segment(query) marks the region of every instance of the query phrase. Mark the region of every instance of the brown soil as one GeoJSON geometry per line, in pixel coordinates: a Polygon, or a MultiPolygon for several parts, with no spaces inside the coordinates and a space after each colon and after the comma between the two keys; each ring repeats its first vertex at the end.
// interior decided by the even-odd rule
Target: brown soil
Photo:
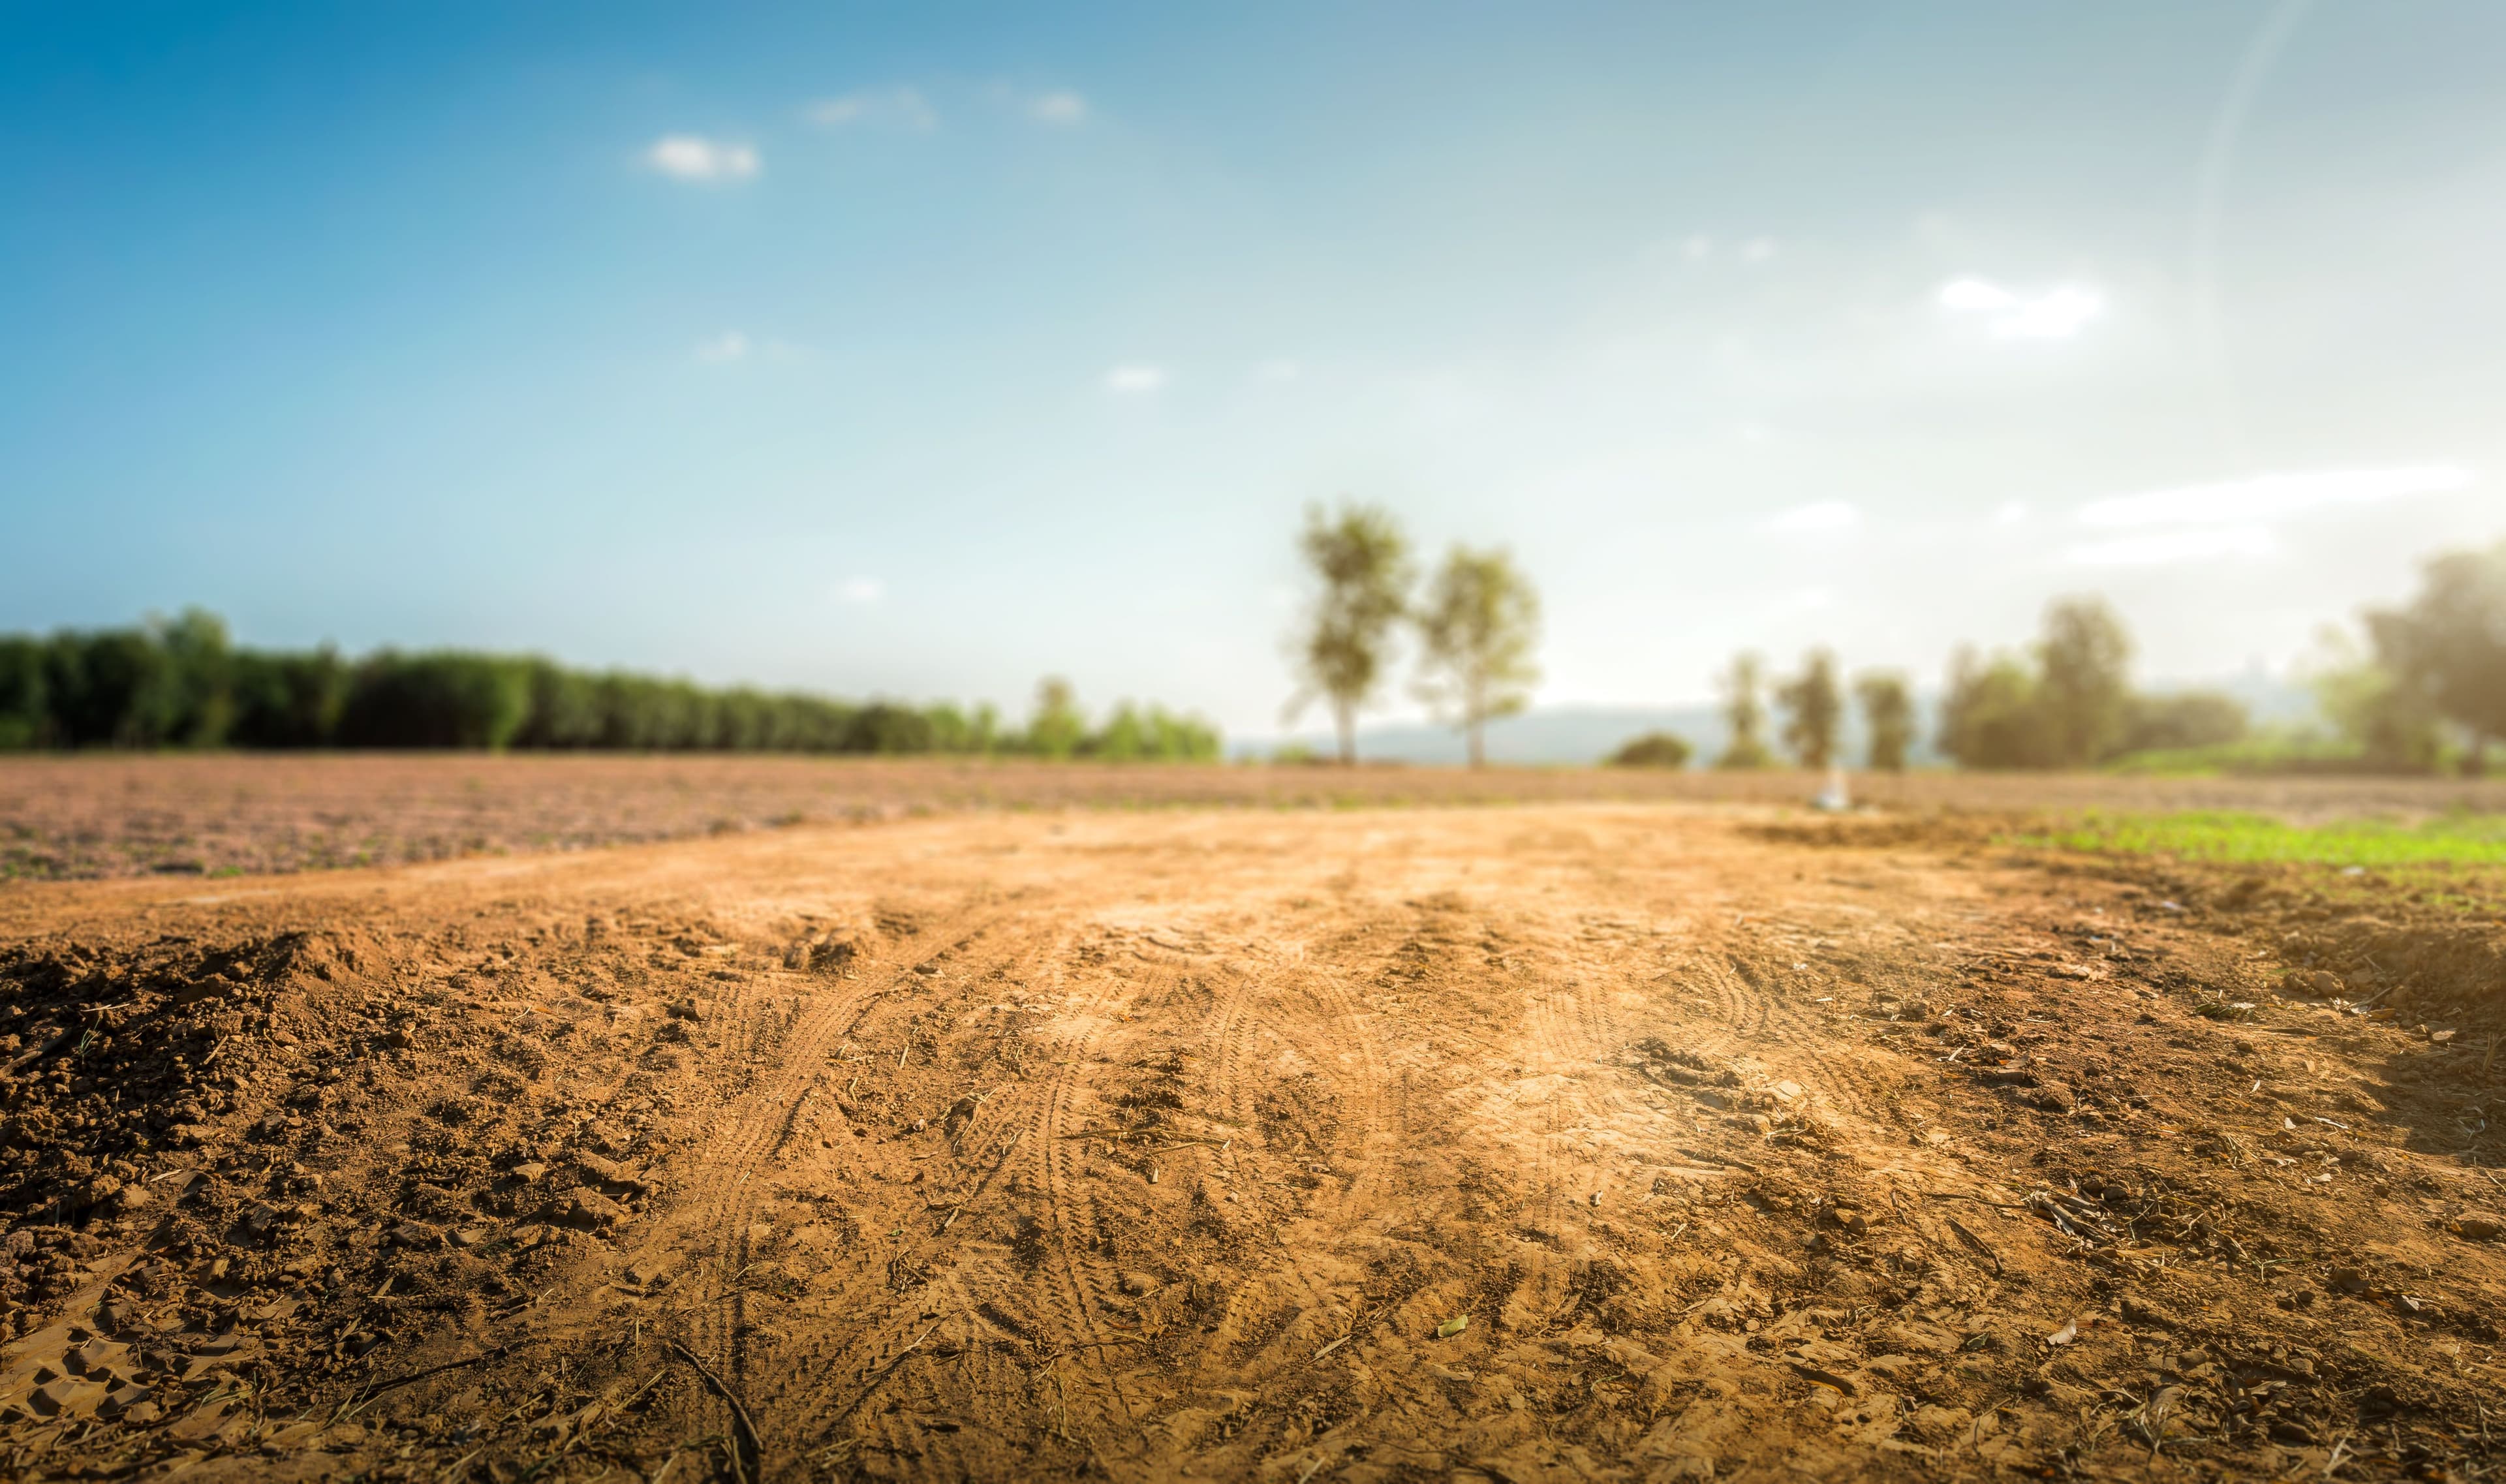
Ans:
{"type": "Polygon", "coordinates": [[[1235,1478],[1261,1481],[1982,1475],[2480,1476],[2506,1442],[2496,1349],[2506,1311],[2492,1109],[2506,1067],[2480,1029],[2367,1014],[2363,943],[2169,886],[1900,832],[1780,835],[1767,813],[1688,806],[1551,804],[1505,810],[985,814],[279,879],[27,884],[0,888],[0,1272],[17,1339],[0,1354],[0,1475],[225,1478],[1235,1478]]]}
{"type": "MultiPolygon", "coordinates": [[[[431,753],[0,756],[0,880],[262,873],[575,850],[814,823],[875,821],[970,810],[1193,807],[1332,808],[1610,800],[1802,804],[1820,784],[1801,774],[1498,768],[1478,773],[1435,768],[1057,764],[1010,760],[431,753]]],[[[1855,796],[1902,814],[1990,813],[2094,808],[2249,810],[2304,819],[2373,814],[2417,816],[2452,809],[2506,811],[2506,781],[2408,778],[2200,779],[2089,776],[1916,774],[1854,778],[1855,796]]]]}

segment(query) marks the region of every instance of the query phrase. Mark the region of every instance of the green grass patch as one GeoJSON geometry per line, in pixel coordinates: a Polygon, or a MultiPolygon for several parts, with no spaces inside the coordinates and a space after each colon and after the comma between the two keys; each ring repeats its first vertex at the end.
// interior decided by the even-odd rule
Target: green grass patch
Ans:
{"type": "Polygon", "coordinates": [[[2413,822],[2369,817],[2303,826],[2258,814],[2219,812],[2184,812],[2160,814],[2089,814],[2043,830],[2015,837],[2012,843],[2098,852],[2171,856],[2180,860],[2233,863],[2282,863],[2376,869],[2428,865],[2506,866],[2506,815],[2453,813],[2413,822]]]}

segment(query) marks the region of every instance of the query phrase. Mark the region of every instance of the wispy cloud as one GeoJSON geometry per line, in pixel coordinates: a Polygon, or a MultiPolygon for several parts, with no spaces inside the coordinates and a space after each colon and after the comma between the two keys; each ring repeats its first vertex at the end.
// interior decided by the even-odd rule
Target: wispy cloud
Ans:
{"type": "Polygon", "coordinates": [[[651,168],[677,179],[699,182],[741,181],[756,176],[763,166],[757,151],[750,144],[714,140],[694,134],[665,135],[650,147],[645,158],[651,168]]]}
{"type": "Polygon", "coordinates": [[[695,349],[696,360],[705,364],[725,364],[741,360],[749,355],[753,347],[748,336],[738,330],[730,330],[699,343],[695,349]]]}
{"type": "Polygon", "coordinates": [[[1258,363],[1253,374],[1258,380],[1274,383],[1285,383],[1297,380],[1303,376],[1302,364],[1294,358],[1274,357],[1258,363]]]}
{"type": "Polygon", "coordinates": [[[812,102],[804,112],[811,122],[826,127],[865,127],[918,131],[933,129],[940,120],[936,110],[916,88],[901,86],[864,90],[812,102]]]}
{"type": "Polygon", "coordinates": [[[2076,565],[2102,566],[2157,566],[2199,561],[2269,558],[2278,551],[2277,541],[2268,528],[2251,524],[2164,531],[2075,545],[2064,553],[2064,561],[2076,565]]]}
{"type": "Polygon", "coordinates": [[[1843,500],[1826,500],[1804,505],[1779,513],[1763,523],[1762,529],[1782,533],[1827,532],[1851,528],[1860,523],[1860,512],[1851,504],[1843,500]]]}
{"type": "Polygon", "coordinates": [[[832,591],[834,597],[839,602],[854,605],[868,605],[877,603],[883,599],[885,590],[882,582],[875,577],[855,576],[839,583],[832,591]]]}
{"type": "Polygon", "coordinates": [[[2076,517],[2083,525],[2106,528],[2264,522],[2321,508],[2371,503],[2420,494],[2459,490],[2475,483],[2473,471],[2457,464],[2436,463],[2375,469],[2267,473],[2235,480],[2164,489],[2095,500],[2080,508],[2076,517]]]}
{"type": "Polygon", "coordinates": [[[1131,394],[1155,392],[1167,385],[1169,375],[1165,368],[1152,364],[1133,363],[1114,366],[1104,377],[1104,387],[1114,392],[1131,394]]]}
{"type": "Polygon", "coordinates": [[[1024,109],[1029,118],[1037,122],[1056,126],[1074,126],[1086,121],[1092,112],[1087,100],[1080,92],[1064,90],[1055,90],[1036,94],[1025,100],[1024,109]]]}
{"type": "Polygon", "coordinates": [[[2066,340],[2104,312],[2104,298],[2093,289],[2070,283],[2031,294],[2020,292],[1983,278],[1968,276],[1951,280],[1939,289],[1936,300],[1942,308],[1953,314],[1978,317],[1993,338],[2023,340],[2066,340]]]}

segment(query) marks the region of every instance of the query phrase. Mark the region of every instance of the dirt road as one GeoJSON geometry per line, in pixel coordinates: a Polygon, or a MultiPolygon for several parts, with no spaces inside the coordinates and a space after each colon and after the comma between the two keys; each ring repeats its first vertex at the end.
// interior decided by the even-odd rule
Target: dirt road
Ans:
{"type": "Polygon", "coordinates": [[[0,1357],[0,1472],[120,1466],[135,1477],[676,1478],[1619,1479],[2047,1473],[2474,1477],[2506,1441],[2495,1347],[2506,1309],[2488,1048],[2360,1015],[2230,914],[2045,862],[1870,838],[1819,846],[1753,812],[1663,804],[1508,809],[976,815],[282,879],[21,884],[0,894],[9,1148],[0,1178],[18,1338],[0,1357]]]}

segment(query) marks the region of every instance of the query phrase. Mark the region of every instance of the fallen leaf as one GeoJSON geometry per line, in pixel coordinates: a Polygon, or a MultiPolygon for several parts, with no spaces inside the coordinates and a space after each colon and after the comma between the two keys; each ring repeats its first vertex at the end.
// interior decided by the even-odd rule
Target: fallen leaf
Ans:
{"type": "Polygon", "coordinates": [[[1466,1330],[1469,1321],[1467,1315],[1448,1320],[1439,1325],[1436,1332],[1438,1339],[1450,1338],[1466,1330]]]}

